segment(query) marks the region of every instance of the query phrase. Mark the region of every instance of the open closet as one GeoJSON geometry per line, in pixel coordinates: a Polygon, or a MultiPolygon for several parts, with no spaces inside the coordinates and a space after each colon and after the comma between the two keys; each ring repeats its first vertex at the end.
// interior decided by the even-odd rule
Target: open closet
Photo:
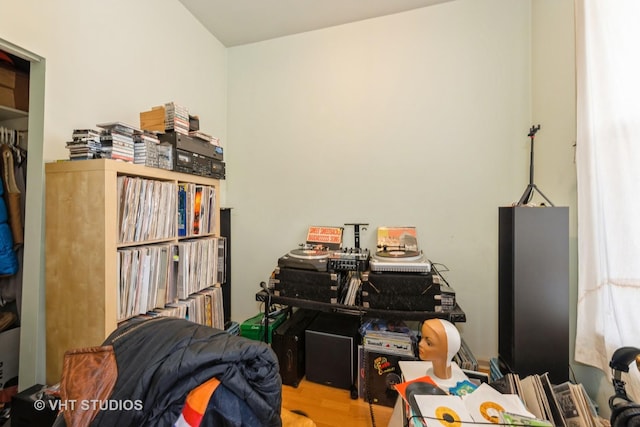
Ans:
{"type": "Polygon", "coordinates": [[[18,389],[19,358],[23,292],[25,205],[28,152],[29,87],[30,62],[4,50],[0,50],[0,235],[0,362],[2,369],[0,376],[0,405],[8,402],[18,389]]]}

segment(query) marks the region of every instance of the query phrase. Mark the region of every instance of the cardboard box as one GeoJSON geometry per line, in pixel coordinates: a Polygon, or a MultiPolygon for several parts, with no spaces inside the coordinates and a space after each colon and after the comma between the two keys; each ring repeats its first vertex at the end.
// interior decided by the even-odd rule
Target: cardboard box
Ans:
{"type": "Polygon", "coordinates": [[[162,105],[157,107],[153,107],[152,110],[140,113],[140,128],[143,130],[152,131],[156,131],[165,132],[166,128],[165,117],[165,109],[162,105]]]}
{"type": "Polygon", "coordinates": [[[18,386],[19,355],[20,339],[20,328],[19,327],[0,332],[0,389],[2,398],[1,401],[10,402],[13,395],[17,394],[18,386]]]}
{"type": "Polygon", "coordinates": [[[0,62],[0,86],[7,87],[13,89],[15,88],[16,80],[16,70],[11,67],[0,62]]]}
{"type": "Polygon", "coordinates": [[[14,89],[8,87],[0,86],[0,105],[12,108],[15,108],[15,106],[14,89]]]}
{"type": "Polygon", "coordinates": [[[29,111],[29,74],[21,72],[16,72],[16,80],[14,92],[15,108],[22,111],[29,111]]]}
{"type": "Polygon", "coordinates": [[[0,105],[24,111],[28,111],[29,107],[29,75],[26,73],[9,69],[5,66],[0,65],[0,105]]]}

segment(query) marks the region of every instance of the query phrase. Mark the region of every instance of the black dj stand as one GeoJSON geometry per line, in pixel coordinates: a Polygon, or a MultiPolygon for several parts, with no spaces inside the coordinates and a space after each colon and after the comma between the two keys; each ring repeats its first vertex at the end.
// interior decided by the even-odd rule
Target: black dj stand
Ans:
{"type": "MultiPolygon", "coordinates": [[[[391,310],[358,306],[322,302],[296,298],[279,296],[273,295],[269,289],[262,285],[260,286],[264,289],[256,293],[256,301],[264,303],[264,317],[268,318],[272,304],[278,304],[285,305],[289,307],[296,307],[325,312],[343,313],[358,316],[380,317],[385,319],[406,320],[416,320],[420,321],[431,318],[439,318],[447,320],[453,323],[460,322],[466,322],[466,316],[464,312],[457,303],[453,310],[445,312],[391,310]]],[[[268,327],[265,328],[264,342],[268,342],[268,327]]]]}

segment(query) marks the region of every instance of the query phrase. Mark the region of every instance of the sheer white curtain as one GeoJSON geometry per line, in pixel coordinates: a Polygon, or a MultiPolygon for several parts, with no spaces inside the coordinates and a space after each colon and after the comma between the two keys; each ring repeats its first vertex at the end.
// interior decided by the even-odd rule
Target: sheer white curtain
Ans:
{"type": "MultiPolygon", "coordinates": [[[[614,350],[622,346],[640,347],[640,0],[576,0],[577,132],[578,234],[578,260],[579,276],[575,360],[595,366],[609,374],[608,362],[614,350]]],[[[627,381],[627,390],[636,400],[640,400],[640,384],[636,370],[627,381]]]]}

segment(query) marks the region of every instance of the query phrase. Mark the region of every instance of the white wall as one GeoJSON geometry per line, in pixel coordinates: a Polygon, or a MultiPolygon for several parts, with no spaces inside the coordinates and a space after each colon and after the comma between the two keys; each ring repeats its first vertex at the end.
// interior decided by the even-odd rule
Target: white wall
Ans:
{"type": "Polygon", "coordinates": [[[68,154],[64,143],[70,138],[73,128],[92,127],[99,123],[119,121],[139,126],[139,113],[166,102],[174,101],[187,107],[191,113],[199,115],[203,131],[222,137],[226,137],[226,49],[176,0],[105,1],[91,0],[58,0],[54,2],[31,0],[20,1],[0,0],[0,37],[44,57],[47,61],[45,103],[45,161],[67,158],[68,154]]]}
{"type": "MultiPolygon", "coordinates": [[[[376,227],[384,225],[417,225],[419,242],[429,258],[450,268],[445,277],[457,292],[457,298],[468,319],[462,327],[463,336],[478,357],[488,359],[497,353],[497,208],[517,201],[528,182],[528,129],[531,124],[531,6],[529,1],[493,0],[459,0],[414,11],[229,49],[227,200],[232,209],[233,245],[233,317],[240,321],[256,314],[259,305],[252,302],[260,281],[267,279],[276,265],[277,258],[304,241],[309,225],[338,225],[357,221],[371,224],[362,239],[364,247],[374,250],[376,227]]],[[[346,246],[352,245],[352,229],[346,229],[346,246]]]]}
{"type": "MultiPolygon", "coordinates": [[[[40,128],[30,134],[40,145],[36,151],[30,144],[30,170],[45,161],[69,158],[65,142],[70,139],[73,128],[93,127],[99,123],[118,121],[138,125],[140,112],[165,102],[174,101],[188,107],[191,113],[200,115],[202,131],[226,138],[226,92],[227,50],[176,0],[142,0],[138,1],[114,0],[107,2],[92,0],[58,0],[54,2],[0,0],[0,39],[45,58],[37,67],[37,88],[41,89],[44,80],[44,119],[28,125],[40,128]]],[[[29,223],[30,217],[43,208],[42,182],[29,182],[28,208],[25,248],[25,282],[31,277],[35,283],[23,283],[23,291],[20,367],[20,389],[45,381],[45,344],[43,311],[44,307],[44,276],[42,220],[29,223]]],[[[42,104],[31,106],[33,118],[42,117],[42,104]]],[[[42,179],[42,171],[28,175],[42,179]]],[[[74,301],[69,301],[69,310],[73,309],[74,301]]]]}

